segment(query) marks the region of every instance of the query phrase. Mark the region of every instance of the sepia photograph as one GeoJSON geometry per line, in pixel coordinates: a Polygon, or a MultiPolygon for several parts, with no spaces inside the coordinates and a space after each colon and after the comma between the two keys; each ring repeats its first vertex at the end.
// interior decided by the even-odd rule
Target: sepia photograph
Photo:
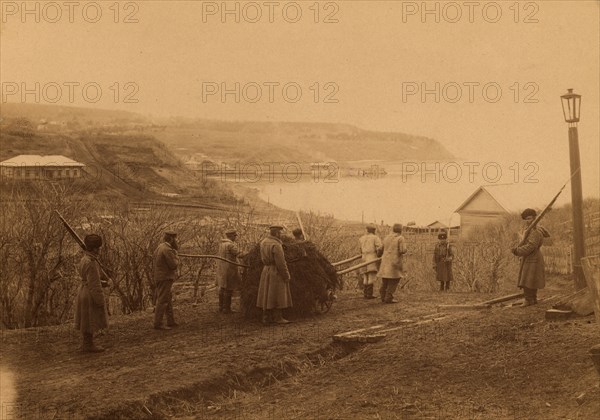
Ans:
{"type": "Polygon", "coordinates": [[[311,0],[104,0],[0,1],[0,419],[225,419],[590,420],[600,418],[600,0],[499,0],[495,1],[311,0]]]}

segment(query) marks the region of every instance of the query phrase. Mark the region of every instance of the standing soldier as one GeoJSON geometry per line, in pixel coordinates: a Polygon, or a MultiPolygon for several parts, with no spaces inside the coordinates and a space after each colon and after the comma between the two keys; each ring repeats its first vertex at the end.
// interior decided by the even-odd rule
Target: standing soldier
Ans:
{"type": "Polygon", "coordinates": [[[284,256],[281,238],[281,231],[284,227],[277,225],[270,225],[270,235],[261,241],[260,246],[261,259],[264,266],[262,270],[258,291],[257,306],[263,310],[262,321],[265,325],[274,322],[281,324],[289,323],[290,322],[282,317],[282,309],[292,307],[292,298],[290,288],[290,284],[291,277],[284,256]]]}
{"type": "Polygon", "coordinates": [[[381,299],[383,303],[399,303],[394,298],[393,294],[398,286],[400,279],[405,277],[403,265],[403,256],[407,251],[405,240],[402,234],[402,224],[394,224],[392,232],[384,238],[383,245],[383,252],[380,269],[377,275],[382,278],[382,285],[380,291],[381,299]]]}
{"type": "MultiPolygon", "coordinates": [[[[219,302],[219,311],[226,314],[232,314],[231,306],[233,291],[238,288],[241,281],[240,275],[237,266],[224,261],[220,260],[218,270],[219,302]]],[[[239,251],[237,244],[235,242],[237,238],[237,232],[234,230],[229,230],[225,232],[226,238],[222,239],[219,248],[218,255],[223,258],[229,261],[236,262],[239,251]]]]}
{"type": "Polygon", "coordinates": [[[436,272],[436,278],[439,283],[440,281],[440,291],[448,291],[450,286],[450,282],[453,281],[452,263],[455,255],[455,248],[447,240],[447,233],[440,233],[438,236],[439,241],[435,248],[433,258],[433,268],[436,272]]]}
{"type": "MultiPolygon", "coordinates": [[[[367,262],[376,259],[381,256],[382,248],[382,243],[379,237],[375,234],[376,230],[376,226],[373,223],[366,226],[367,233],[359,238],[359,242],[362,255],[362,262],[367,262]]],[[[362,271],[363,283],[363,291],[365,299],[374,299],[373,292],[374,284],[377,277],[377,273],[379,264],[376,262],[366,266],[362,271]]]]}
{"type": "Polygon", "coordinates": [[[154,276],[156,299],[156,303],[154,319],[154,328],[160,330],[168,330],[178,325],[174,319],[172,300],[172,286],[174,281],[177,277],[177,268],[179,264],[179,258],[177,253],[178,245],[176,239],[177,233],[170,231],[164,232],[164,241],[157,248],[154,255],[154,276]],[[162,325],[163,318],[166,313],[167,326],[162,325]]]}
{"type": "Polygon", "coordinates": [[[104,348],[94,345],[93,340],[93,333],[108,327],[108,321],[107,308],[101,284],[101,279],[100,266],[97,259],[102,243],[102,239],[99,235],[93,234],[85,236],[84,240],[85,248],[84,254],[78,266],[78,271],[82,279],[82,283],[77,298],[75,318],[76,329],[80,330],[83,336],[83,343],[82,350],[85,352],[103,352],[104,348]]]}
{"type": "MultiPolygon", "coordinates": [[[[547,233],[540,227],[536,226],[529,234],[523,243],[511,250],[513,254],[520,257],[520,265],[518,283],[518,287],[523,289],[525,299],[522,306],[529,306],[537,303],[537,289],[543,289],[545,286],[545,268],[544,259],[540,249],[543,244],[543,240],[547,233]]],[[[537,215],[535,210],[528,208],[522,212],[521,216],[524,221],[523,231],[534,221],[537,215]]]]}

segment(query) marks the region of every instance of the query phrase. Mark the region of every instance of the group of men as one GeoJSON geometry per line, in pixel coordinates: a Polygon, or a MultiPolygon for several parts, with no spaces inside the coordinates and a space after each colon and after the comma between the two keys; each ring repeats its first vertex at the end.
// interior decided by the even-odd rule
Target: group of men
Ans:
{"type": "MultiPolygon", "coordinates": [[[[376,233],[376,225],[370,224],[366,226],[367,233],[359,238],[359,242],[363,262],[373,261],[362,268],[362,286],[365,299],[374,299],[374,285],[377,278],[381,278],[380,298],[383,303],[398,303],[393,295],[401,279],[406,277],[404,266],[404,256],[407,252],[406,242],[402,234],[402,225],[394,224],[391,233],[384,238],[383,243],[376,233]]],[[[521,258],[517,286],[523,290],[524,296],[523,306],[537,305],[537,290],[545,287],[544,259],[540,249],[543,244],[544,238],[551,236],[541,225],[527,231],[538,215],[535,210],[528,208],[521,213],[523,224],[520,234],[520,243],[511,249],[512,254],[521,258]]],[[[452,264],[456,256],[456,247],[448,241],[448,234],[443,232],[438,235],[438,240],[433,253],[433,268],[436,274],[436,279],[440,284],[440,291],[448,291],[453,280],[452,264]]]]}
{"type": "Polygon", "coordinates": [[[359,243],[362,255],[363,262],[367,262],[374,261],[365,266],[362,270],[362,280],[363,294],[365,299],[375,299],[374,292],[374,286],[378,277],[381,278],[380,296],[382,303],[389,304],[399,302],[394,298],[394,294],[401,279],[405,278],[404,261],[404,256],[407,252],[406,242],[402,234],[402,225],[398,224],[394,224],[391,233],[384,238],[383,243],[376,233],[376,227],[373,223],[366,226],[367,233],[359,238],[359,243]]]}
{"type": "MultiPolygon", "coordinates": [[[[376,235],[376,226],[371,224],[366,227],[367,233],[359,238],[363,261],[368,263],[361,274],[365,299],[374,299],[374,285],[377,277],[381,278],[380,299],[385,304],[397,303],[394,294],[401,279],[405,278],[404,256],[407,252],[406,242],[402,234],[402,225],[394,224],[391,233],[382,240],[376,235]]],[[[85,252],[77,268],[82,280],[76,303],[75,318],[76,328],[83,334],[83,352],[103,352],[103,348],[94,344],[94,332],[108,327],[107,305],[102,290],[102,278],[104,273],[98,260],[103,241],[99,235],[91,234],[84,238],[85,252]]],[[[282,238],[283,225],[270,225],[268,236],[260,242],[260,256],[263,264],[258,291],[257,307],[262,309],[262,323],[267,324],[275,323],[282,324],[290,323],[283,316],[282,311],[293,306],[290,285],[291,276],[284,256],[282,238]]],[[[172,285],[176,278],[179,264],[177,233],[167,230],[154,255],[155,309],[153,327],[159,330],[169,330],[178,325],[174,319],[172,299],[172,285]],[[165,317],[167,325],[162,325],[165,317]]],[[[518,287],[523,288],[525,299],[523,306],[537,304],[537,290],[543,288],[545,284],[543,255],[540,250],[545,237],[549,236],[543,228],[537,226],[524,236],[523,232],[533,223],[537,215],[534,209],[527,209],[521,214],[524,224],[520,244],[511,250],[513,254],[520,257],[518,287]]],[[[219,312],[226,314],[232,313],[231,306],[233,292],[240,286],[241,279],[236,261],[240,252],[236,243],[237,235],[236,230],[227,230],[219,246],[219,264],[217,274],[217,284],[219,288],[219,312]]],[[[454,245],[448,242],[446,233],[440,233],[433,255],[433,266],[442,291],[448,291],[453,278],[452,265],[456,252],[454,245]]],[[[305,241],[302,230],[297,229],[293,231],[296,242],[305,241]]]]}
{"type": "MultiPolygon", "coordinates": [[[[76,328],[82,333],[83,339],[82,351],[95,353],[105,351],[102,347],[94,344],[94,333],[108,327],[108,315],[106,302],[102,289],[103,272],[98,258],[103,242],[99,235],[91,234],[84,238],[85,249],[84,254],[78,266],[78,271],[82,280],[76,303],[75,316],[76,328]]],[[[284,255],[281,237],[284,226],[272,225],[269,229],[269,235],[260,242],[260,252],[263,268],[258,289],[257,306],[263,310],[262,322],[266,324],[274,323],[283,324],[290,323],[283,317],[282,310],[293,306],[290,288],[290,275],[284,255]]],[[[153,258],[153,272],[155,307],[154,311],[153,328],[159,330],[169,330],[178,326],[174,317],[172,298],[172,286],[178,275],[177,270],[180,263],[176,231],[165,231],[163,240],[156,249],[153,258]]],[[[236,243],[237,235],[236,230],[227,230],[219,245],[218,256],[220,258],[217,269],[217,285],[219,289],[219,313],[232,314],[231,304],[234,291],[240,287],[241,278],[237,262],[240,251],[236,243]]],[[[294,231],[297,241],[305,239],[294,231]]]]}

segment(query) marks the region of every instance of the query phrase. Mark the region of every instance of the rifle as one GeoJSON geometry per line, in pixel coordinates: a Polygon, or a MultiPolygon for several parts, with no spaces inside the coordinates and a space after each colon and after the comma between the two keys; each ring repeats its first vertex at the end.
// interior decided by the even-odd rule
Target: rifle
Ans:
{"type": "Polygon", "coordinates": [[[562,186],[558,192],[550,202],[543,210],[526,229],[523,234],[523,239],[520,241],[518,246],[522,246],[526,241],[529,235],[534,228],[538,225],[540,221],[550,209],[564,189],[573,177],[581,168],[577,168],[562,186]]]}
{"type": "Polygon", "coordinates": [[[251,266],[243,264],[231,261],[219,256],[213,255],[209,255],[187,254],[183,254],[179,253],[178,255],[179,257],[196,258],[208,258],[221,260],[229,263],[233,265],[239,266],[247,268],[251,268],[249,267],[251,266]]]}
{"type": "Polygon", "coordinates": [[[300,217],[299,212],[296,212],[296,217],[303,234],[305,240],[308,240],[308,236],[307,236],[303,226],[302,221],[300,217]]]}
{"type": "MultiPolygon", "coordinates": [[[[63,225],[67,231],[83,250],[86,251],[85,243],[64,218],[58,211],[59,210],[54,210],[54,211],[61,221],[63,225]]],[[[106,273],[105,268],[102,263],[95,256],[94,258],[100,266],[101,277],[103,276],[105,278],[101,278],[101,282],[102,287],[108,287],[109,285],[110,276],[106,273]]]]}

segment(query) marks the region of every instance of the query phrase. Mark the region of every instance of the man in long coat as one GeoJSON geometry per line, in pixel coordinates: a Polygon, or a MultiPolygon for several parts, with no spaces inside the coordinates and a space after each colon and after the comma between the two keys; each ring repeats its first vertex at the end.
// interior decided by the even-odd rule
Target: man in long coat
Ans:
{"type": "MultiPolygon", "coordinates": [[[[525,299],[522,306],[529,306],[537,303],[537,290],[545,288],[545,270],[544,259],[540,249],[543,244],[544,235],[544,231],[536,226],[528,235],[520,245],[512,249],[513,254],[520,257],[520,265],[518,281],[518,287],[523,289],[525,299]]],[[[520,215],[524,221],[524,230],[535,220],[537,215],[536,211],[532,209],[527,209],[520,215]]]]}
{"type": "Polygon", "coordinates": [[[291,278],[284,255],[281,238],[281,231],[284,227],[277,225],[273,225],[269,227],[271,234],[261,241],[260,248],[261,260],[264,265],[261,274],[257,299],[257,306],[263,310],[262,322],[265,324],[272,322],[283,324],[290,322],[282,317],[282,309],[292,307],[292,298],[290,288],[290,282],[291,278]]]}
{"type": "Polygon", "coordinates": [[[157,248],[154,255],[154,273],[155,293],[157,294],[154,318],[154,328],[161,330],[168,330],[178,325],[174,319],[172,300],[172,286],[174,281],[177,277],[177,268],[179,264],[179,259],[177,251],[178,247],[176,239],[176,233],[168,230],[164,235],[164,240],[157,248]],[[166,313],[167,326],[162,325],[163,318],[166,313]]]}
{"type": "Polygon", "coordinates": [[[381,302],[389,304],[398,302],[393,295],[399,283],[400,279],[405,277],[403,262],[403,256],[407,251],[405,240],[402,234],[402,224],[394,224],[391,233],[385,237],[382,245],[383,251],[381,263],[377,276],[382,278],[382,284],[380,290],[381,302]]]}
{"type": "Polygon", "coordinates": [[[448,291],[450,286],[450,282],[453,281],[453,275],[452,266],[455,255],[455,247],[448,242],[446,233],[440,233],[438,236],[439,241],[434,250],[433,261],[433,268],[436,272],[436,279],[440,284],[440,291],[448,291]]]}
{"type": "Polygon", "coordinates": [[[101,352],[105,350],[101,347],[93,344],[93,335],[95,332],[108,327],[108,320],[107,307],[101,284],[101,274],[99,262],[97,260],[102,243],[102,239],[98,234],[85,235],[84,241],[85,247],[84,254],[78,266],[78,271],[81,277],[82,283],[77,297],[75,319],[76,328],[83,334],[83,343],[82,350],[85,352],[101,352]]]}
{"type": "MultiPolygon", "coordinates": [[[[239,288],[241,278],[237,266],[229,263],[225,261],[219,260],[218,265],[217,281],[219,288],[219,311],[226,314],[232,313],[231,306],[233,291],[239,288]]],[[[237,232],[234,230],[228,230],[225,234],[226,238],[222,239],[219,246],[218,255],[223,258],[229,261],[236,262],[239,252],[239,248],[235,242],[237,238],[237,232]]]]}
{"type": "MultiPolygon", "coordinates": [[[[362,262],[367,262],[376,259],[381,256],[382,248],[382,243],[379,237],[375,234],[376,230],[376,226],[373,223],[366,226],[367,233],[359,238],[359,243],[362,256],[362,262]]],[[[363,281],[363,293],[365,299],[372,299],[376,297],[373,294],[374,284],[376,280],[379,267],[379,262],[374,262],[376,263],[369,264],[361,270],[363,281]]]]}

